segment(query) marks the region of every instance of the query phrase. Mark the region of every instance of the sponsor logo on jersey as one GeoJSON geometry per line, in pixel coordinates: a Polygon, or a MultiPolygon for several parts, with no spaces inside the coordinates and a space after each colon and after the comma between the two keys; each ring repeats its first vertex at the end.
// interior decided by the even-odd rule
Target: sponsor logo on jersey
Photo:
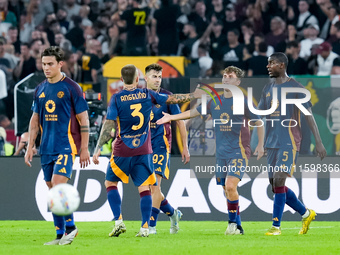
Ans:
{"type": "Polygon", "coordinates": [[[63,91],[59,91],[57,94],[58,99],[59,98],[63,98],[64,96],[64,92],[63,91]]]}
{"type": "Polygon", "coordinates": [[[40,98],[45,98],[45,96],[44,92],[42,92],[39,97],[40,98]]]}

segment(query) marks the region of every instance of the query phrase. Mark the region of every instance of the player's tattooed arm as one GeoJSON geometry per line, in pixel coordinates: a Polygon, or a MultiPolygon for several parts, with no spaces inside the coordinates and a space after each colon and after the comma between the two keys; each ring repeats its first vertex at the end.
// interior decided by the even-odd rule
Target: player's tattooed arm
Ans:
{"type": "Polygon", "coordinates": [[[203,94],[205,94],[207,93],[203,90],[198,87],[200,86],[198,86],[193,93],[183,94],[173,94],[168,96],[168,98],[166,102],[168,104],[178,104],[188,102],[191,100],[201,98],[203,94]]]}
{"type": "Polygon", "coordinates": [[[188,93],[190,94],[177,94],[169,95],[169,96],[166,102],[168,104],[178,104],[182,103],[189,102],[189,101],[194,99],[194,97],[193,93],[188,93]]]}
{"type": "Polygon", "coordinates": [[[114,128],[115,131],[116,127],[116,123],[114,120],[110,120],[106,119],[103,125],[100,136],[97,143],[95,150],[95,153],[97,153],[103,145],[109,141],[112,137],[111,133],[114,128]]]}

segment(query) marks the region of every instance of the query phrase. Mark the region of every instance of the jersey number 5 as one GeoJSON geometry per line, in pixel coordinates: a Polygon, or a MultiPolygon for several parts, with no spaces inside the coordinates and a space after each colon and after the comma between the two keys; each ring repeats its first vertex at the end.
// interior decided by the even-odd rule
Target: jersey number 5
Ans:
{"type": "Polygon", "coordinates": [[[134,125],[132,126],[132,130],[136,130],[140,129],[143,125],[144,121],[144,116],[140,111],[142,107],[143,106],[139,103],[140,104],[136,104],[130,105],[130,109],[134,111],[130,114],[134,117],[139,117],[140,120],[138,125],[134,125]]]}

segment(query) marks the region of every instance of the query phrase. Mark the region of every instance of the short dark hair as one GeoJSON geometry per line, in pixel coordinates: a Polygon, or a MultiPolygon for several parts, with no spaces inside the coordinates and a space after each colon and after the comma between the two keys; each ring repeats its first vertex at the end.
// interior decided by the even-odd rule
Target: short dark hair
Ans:
{"type": "Polygon", "coordinates": [[[237,29],[232,29],[227,32],[233,32],[235,35],[239,37],[240,33],[241,32],[237,29]]]}
{"type": "Polygon", "coordinates": [[[288,42],[287,43],[286,48],[288,48],[288,49],[292,47],[294,48],[298,48],[299,46],[298,42],[296,41],[290,41],[288,42]]]}
{"type": "Polygon", "coordinates": [[[147,73],[151,71],[152,70],[156,70],[154,71],[159,72],[163,70],[163,67],[160,65],[156,63],[152,63],[154,64],[151,64],[145,67],[145,73],[147,73]]]}
{"type": "Polygon", "coordinates": [[[137,69],[134,65],[130,64],[125,66],[121,69],[121,75],[124,83],[130,85],[128,84],[133,84],[134,81],[136,76],[137,69]]]}
{"type": "Polygon", "coordinates": [[[284,53],[280,52],[277,52],[273,53],[270,57],[270,58],[275,60],[280,63],[284,63],[284,64],[287,69],[288,64],[288,60],[287,56],[284,53]]]}
{"type": "Polygon", "coordinates": [[[268,48],[267,43],[265,42],[260,42],[258,46],[259,48],[259,52],[264,53],[266,53],[268,48]]]}
{"type": "Polygon", "coordinates": [[[41,58],[45,56],[55,56],[57,62],[64,61],[64,52],[60,47],[56,46],[52,46],[48,48],[47,48],[42,52],[41,57],[41,58]]]}

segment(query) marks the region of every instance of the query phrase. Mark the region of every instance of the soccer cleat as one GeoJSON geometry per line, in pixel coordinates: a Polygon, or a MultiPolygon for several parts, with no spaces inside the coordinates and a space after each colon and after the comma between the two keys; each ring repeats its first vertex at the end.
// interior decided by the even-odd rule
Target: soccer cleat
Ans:
{"type": "Polygon", "coordinates": [[[76,227],[74,230],[69,233],[70,234],[65,233],[60,240],[59,245],[67,245],[72,243],[74,239],[78,234],[78,230],[76,227]]]}
{"type": "Polygon", "coordinates": [[[237,229],[239,230],[241,235],[244,235],[244,231],[241,225],[237,225],[237,229]]]}
{"type": "Polygon", "coordinates": [[[273,226],[264,234],[269,236],[276,235],[281,235],[281,228],[277,228],[273,226]]]}
{"type": "Polygon", "coordinates": [[[120,222],[117,226],[116,224],[112,231],[113,232],[109,233],[109,236],[112,237],[112,236],[117,237],[122,233],[125,233],[126,231],[126,227],[124,223],[122,222],[120,222]]]}
{"type": "Polygon", "coordinates": [[[44,245],[59,245],[61,239],[55,239],[49,242],[44,243],[44,245]]]}
{"type": "Polygon", "coordinates": [[[149,227],[149,234],[157,234],[157,232],[156,227],[149,227]]]}
{"type": "Polygon", "coordinates": [[[314,220],[317,214],[316,214],[314,210],[310,209],[308,209],[309,211],[309,216],[305,218],[302,219],[302,227],[300,231],[299,230],[299,234],[306,234],[308,232],[310,223],[314,220]]]}
{"type": "Polygon", "coordinates": [[[241,235],[241,233],[240,229],[237,228],[237,224],[235,223],[229,223],[227,228],[225,232],[225,235],[241,235]]]}
{"type": "Polygon", "coordinates": [[[148,237],[149,235],[149,229],[147,228],[141,228],[140,230],[136,235],[136,237],[148,237]]]}
{"type": "Polygon", "coordinates": [[[178,224],[180,219],[181,219],[183,215],[181,211],[177,209],[173,212],[175,213],[171,216],[170,217],[171,225],[170,230],[170,234],[176,234],[178,232],[179,228],[179,224],[178,224]]]}

